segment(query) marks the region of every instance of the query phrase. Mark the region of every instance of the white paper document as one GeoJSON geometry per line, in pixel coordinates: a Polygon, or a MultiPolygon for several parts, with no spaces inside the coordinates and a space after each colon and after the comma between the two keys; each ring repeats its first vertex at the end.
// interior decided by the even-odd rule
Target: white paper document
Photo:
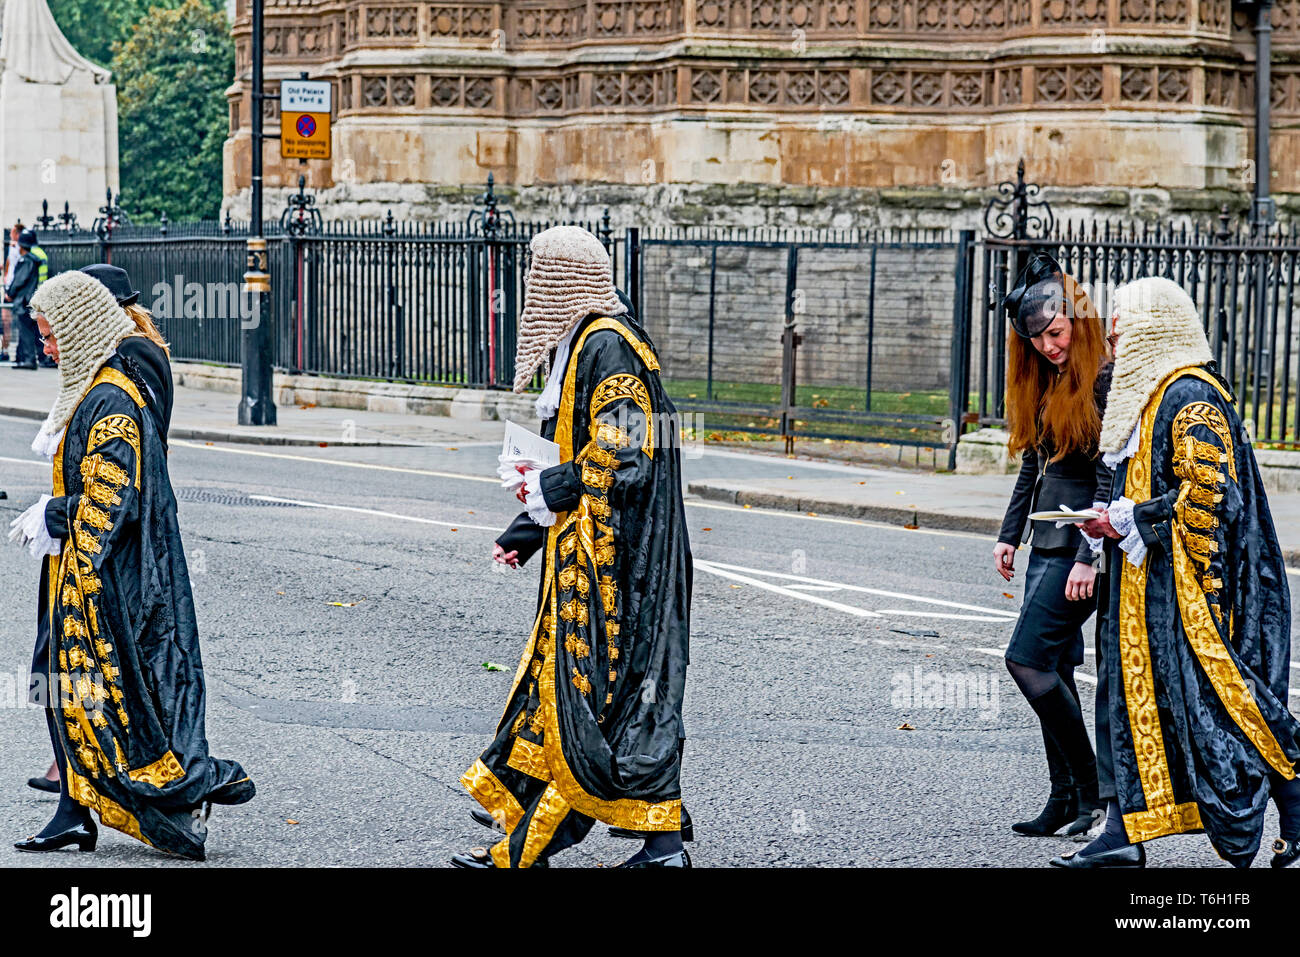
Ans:
{"type": "Polygon", "coordinates": [[[513,422],[507,420],[500,461],[504,465],[527,465],[544,469],[560,464],[560,448],[557,444],[513,422]]]}

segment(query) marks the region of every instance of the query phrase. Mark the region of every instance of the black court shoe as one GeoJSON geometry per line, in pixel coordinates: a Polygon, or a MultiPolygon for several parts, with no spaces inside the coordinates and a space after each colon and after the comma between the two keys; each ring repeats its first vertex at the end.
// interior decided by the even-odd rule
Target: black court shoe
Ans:
{"type": "Polygon", "coordinates": [[[22,842],[15,843],[14,847],[19,851],[39,853],[56,851],[75,844],[83,852],[94,852],[97,844],[97,830],[93,825],[79,824],[69,829],[48,837],[32,837],[22,842]]]}
{"type": "Polygon", "coordinates": [[[1078,852],[1053,858],[1049,862],[1052,866],[1069,869],[1120,868],[1144,868],[1147,862],[1143,844],[1128,844],[1121,847],[1087,855],[1078,852]]]}
{"type": "Polygon", "coordinates": [[[1300,857],[1300,840],[1288,840],[1279,836],[1273,843],[1272,848],[1274,855],[1270,863],[1273,868],[1280,868],[1287,867],[1300,857]]]}
{"type": "Polygon", "coordinates": [[[487,811],[479,806],[471,809],[470,814],[472,819],[478,824],[502,834],[506,833],[504,827],[487,811]]]}
{"type": "MultiPolygon", "coordinates": [[[[681,812],[681,837],[683,842],[694,842],[693,822],[684,805],[681,812]]],[[[610,836],[618,838],[644,840],[644,833],[620,827],[611,827],[608,832],[610,836]]]]}
{"type": "Polygon", "coordinates": [[[28,779],[28,786],[39,791],[58,794],[60,790],[60,782],[56,780],[50,780],[44,777],[34,777],[28,779]]]}
{"type": "Polygon", "coordinates": [[[688,853],[684,849],[660,857],[638,860],[634,858],[617,866],[621,868],[691,868],[692,864],[688,853]]]}

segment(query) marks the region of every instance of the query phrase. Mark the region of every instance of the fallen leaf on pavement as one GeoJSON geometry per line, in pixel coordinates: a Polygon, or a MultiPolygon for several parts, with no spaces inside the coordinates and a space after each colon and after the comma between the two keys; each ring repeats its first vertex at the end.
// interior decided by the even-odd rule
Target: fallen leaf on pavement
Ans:
{"type": "Polygon", "coordinates": [[[489,661],[483,663],[482,667],[489,671],[504,671],[505,669],[500,665],[489,661]]]}
{"type": "Polygon", "coordinates": [[[909,723],[905,722],[899,726],[898,726],[897,730],[916,730],[916,728],[909,723]]]}
{"type": "Polygon", "coordinates": [[[1012,593],[1008,593],[1004,592],[1002,594],[1004,598],[1010,599],[1015,597],[1012,593]]]}
{"type": "Polygon", "coordinates": [[[286,819],[286,823],[292,825],[296,825],[299,823],[297,820],[291,819],[286,819]]]}
{"type": "Polygon", "coordinates": [[[360,601],[364,601],[364,599],[359,600],[359,601],[343,603],[344,602],[328,602],[329,605],[336,607],[354,607],[360,603],[360,601]]]}

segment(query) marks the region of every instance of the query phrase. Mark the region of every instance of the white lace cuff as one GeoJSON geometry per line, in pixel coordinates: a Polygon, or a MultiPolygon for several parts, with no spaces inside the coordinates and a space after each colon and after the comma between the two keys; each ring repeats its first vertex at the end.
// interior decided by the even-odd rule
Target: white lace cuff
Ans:
{"type": "Polygon", "coordinates": [[[1099,555],[1103,550],[1104,542],[1102,538],[1089,535],[1080,528],[1080,533],[1088,545],[1090,550],[1093,555],[1099,555]]]}
{"type": "Polygon", "coordinates": [[[1147,553],[1147,547],[1138,529],[1134,528],[1118,545],[1126,554],[1127,561],[1135,567],[1140,567],[1147,553]]]}
{"type": "Polygon", "coordinates": [[[45,523],[45,509],[52,496],[46,494],[10,523],[9,540],[27,548],[30,554],[35,558],[51,555],[58,555],[61,551],[61,543],[49,535],[45,523]]]}
{"type": "Polygon", "coordinates": [[[1112,502],[1108,507],[1110,525],[1122,536],[1127,536],[1134,531],[1135,527],[1133,515],[1135,503],[1130,499],[1125,497],[1112,502]]]}
{"type": "Polygon", "coordinates": [[[518,460],[502,455],[498,455],[499,464],[497,472],[502,481],[502,488],[514,494],[524,482],[523,476],[516,467],[518,460]]]}
{"type": "Polygon", "coordinates": [[[542,473],[540,469],[531,469],[524,474],[524,485],[526,492],[525,507],[531,519],[540,526],[547,527],[553,526],[557,520],[557,515],[548,508],[540,486],[540,477],[542,473]]]}

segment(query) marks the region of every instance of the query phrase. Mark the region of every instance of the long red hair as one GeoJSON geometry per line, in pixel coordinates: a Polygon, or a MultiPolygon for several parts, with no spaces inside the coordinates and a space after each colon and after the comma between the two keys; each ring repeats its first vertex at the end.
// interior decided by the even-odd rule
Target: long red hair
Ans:
{"type": "Polygon", "coordinates": [[[1009,450],[1013,455],[1044,444],[1054,451],[1052,462],[1071,452],[1095,453],[1102,423],[1094,400],[1094,387],[1099,370],[1108,355],[1102,320],[1086,291],[1068,274],[1062,281],[1064,312],[1072,322],[1071,342],[1065,367],[1060,372],[1027,340],[1012,332],[1008,337],[1008,371],[1006,405],[1010,434],[1009,450]]]}

